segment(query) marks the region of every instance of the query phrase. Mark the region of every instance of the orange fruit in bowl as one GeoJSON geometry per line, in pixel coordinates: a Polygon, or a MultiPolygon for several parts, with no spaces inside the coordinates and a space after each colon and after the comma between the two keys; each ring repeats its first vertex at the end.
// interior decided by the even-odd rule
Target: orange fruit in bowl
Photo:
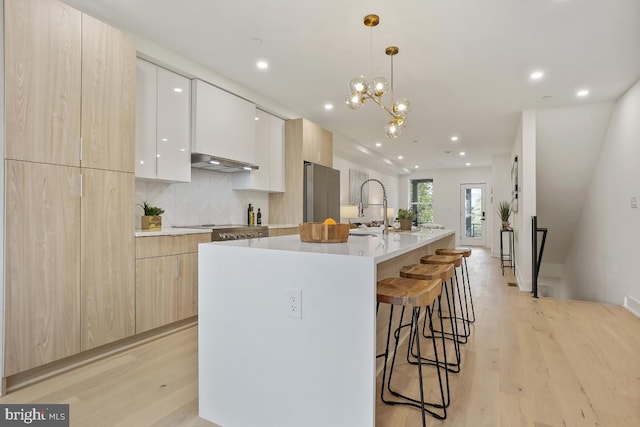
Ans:
{"type": "Polygon", "coordinates": [[[333,225],[337,224],[335,220],[332,218],[326,218],[323,222],[323,224],[328,225],[333,225]]]}

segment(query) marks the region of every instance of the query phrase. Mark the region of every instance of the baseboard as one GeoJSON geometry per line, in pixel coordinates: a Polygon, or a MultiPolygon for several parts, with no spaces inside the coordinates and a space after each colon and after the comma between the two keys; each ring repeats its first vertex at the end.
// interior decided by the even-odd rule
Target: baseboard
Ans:
{"type": "Polygon", "coordinates": [[[640,318],[640,301],[637,300],[629,296],[625,296],[624,299],[623,307],[625,308],[631,313],[636,316],[640,318]]]}

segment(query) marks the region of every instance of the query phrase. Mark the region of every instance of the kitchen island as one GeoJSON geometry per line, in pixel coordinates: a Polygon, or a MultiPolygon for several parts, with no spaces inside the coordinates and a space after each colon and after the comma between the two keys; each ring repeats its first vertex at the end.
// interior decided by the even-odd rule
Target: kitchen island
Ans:
{"type": "Polygon", "coordinates": [[[431,230],[387,234],[356,230],[364,235],[352,235],[346,243],[302,243],[297,235],[201,244],[199,248],[199,415],[223,427],[276,426],[375,426],[376,345],[376,280],[396,276],[401,266],[418,262],[420,257],[434,252],[438,248],[455,246],[455,233],[450,230],[431,230]]]}

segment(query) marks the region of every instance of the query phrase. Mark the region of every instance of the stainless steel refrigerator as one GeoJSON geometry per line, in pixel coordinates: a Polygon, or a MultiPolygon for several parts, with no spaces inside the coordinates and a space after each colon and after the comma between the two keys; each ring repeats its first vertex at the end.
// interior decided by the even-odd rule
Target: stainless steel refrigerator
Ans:
{"type": "Polygon", "coordinates": [[[339,222],[340,220],[340,171],[321,165],[309,162],[305,162],[304,169],[304,195],[303,222],[321,222],[328,218],[332,218],[339,222]]]}

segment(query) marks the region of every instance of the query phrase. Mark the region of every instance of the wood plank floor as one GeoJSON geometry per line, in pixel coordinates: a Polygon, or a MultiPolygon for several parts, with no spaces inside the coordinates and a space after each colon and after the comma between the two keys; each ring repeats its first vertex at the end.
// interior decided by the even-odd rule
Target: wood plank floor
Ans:
{"type": "MultiPolygon", "coordinates": [[[[450,377],[452,402],[446,421],[428,420],[428,426],[527,426],[531,427],[566,426],[640,426],[640,320],[620,307],[585,302],[545,299],[533,300],[529,295],[507,285],[496,259],[490,257],[489,250],[475,250],[469,262],[477,320],[468,344],[463,346],[463,371],[450,377]]],[[[193,327],[14,392],[0,399],[0,403],[69,403],[71,407],[71,426],[214,426],[197,417],[197,328],[193,327]]],[[[421,425],[419,410],[387,405],[378,402],[376,417],[378,427],[415,427],[421,425]]],[[[400,368],[397,377],[401,379],[401,386],[411,390],[416,381],[400,368]]],[[[433,375],[427,374],[426,381],[433,381],[433,375]]]]}

